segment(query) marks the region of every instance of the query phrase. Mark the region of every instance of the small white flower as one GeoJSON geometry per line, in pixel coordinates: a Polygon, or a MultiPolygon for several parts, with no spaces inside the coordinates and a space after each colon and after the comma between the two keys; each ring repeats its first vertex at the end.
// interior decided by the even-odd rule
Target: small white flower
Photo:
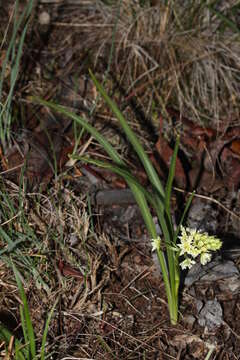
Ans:
{"type": "Polygon", "coordinates": [[[183,243],[182,241],[179,245],[178,243],[178,247],[180,250],[180,256],[185,255],[183,254],[187,253],[189,254],[191,250],[191,247],[192,249],[191,243],[189,243],[185,241],[183,243]]]}
{"type": "Polygon", "coordinates": [[[185,260],[180,263],[180,265],[183,270],[188,268],[190,269],[196,262],[190,258],[188,256],[185,260]]]}
{"type": "Polygon", "coordinates": [[[200,261],[202,265],[206,265],[210,260],[211,262],[212,255],[210,253],[206,252],[204,254],[203,252],[200,256],[200,261]]]}
{"type": "Polygon", "coordinates": [[[201,253],[199,249],[196,247],[192,246],[192,247],[188,252],[188,254],[192,256],[194,258],[195,258],[201,253]]]}
{"type": "Polygon", "coordinates": [[[155,239],[150,240],[152,241],[152,252],[157,251],[155,250],[160,250],[161,240],[161,239],[162,238],[158,237],[155,239]]]}

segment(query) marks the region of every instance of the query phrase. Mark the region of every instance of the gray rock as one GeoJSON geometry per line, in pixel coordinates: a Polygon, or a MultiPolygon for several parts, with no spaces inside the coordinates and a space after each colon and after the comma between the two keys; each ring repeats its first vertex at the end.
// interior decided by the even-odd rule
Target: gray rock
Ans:
{"type": "Polygon", "coordinates": [[[203,302],[201,300],[197,299],[194,301],[196,302],[196,306],[198,313],[200,312],[203,307],[203,302]]]}
{"type": "Polygon", "coordinates": [[[220,303],[215,299],[216,300],[211,300],[207,301],[202,309],[199,314],[198,321],[199,325],[205,327],[209,330],[212,330],[220,326],[223,322],[223,312],[220,303]]]}
{"type": "Polygon", "coordinates": [[[235,275],[231,277],[226,279],[227,280],[219,283],[219,287],[222,292],[229,292],[233,294],[235,294],[239,292],[240,290],[240,277],[236,275],[235,275]]]}
{"type": "Polygon", "coordinates": [[[186,277],[184,282],[185,286],[189,287],[190,286],[197,281],[201,280],[204,281],[217,281],[217,280],[229,278],[233,276],[237,276],[238,277],[240,282],[239,272],[233,261],[230,260],[224,261],[219,257],[214,260],[207,264],[208,265],[203,266],[199,263],[195,264],[189,271],[186,277]]]}
{"type": "Polygon", "coordinates": [[[193,202],[189,211],[187,222],[189,227],[192,228],[196,228],[199,230],[208,232],[212,233],[216,233],[216,232],[218,225],[217,217],[218,213],[216,209],[214,209],[211,203],[206,203],[206,201],[200,198],[194,198],[193,202]]]}

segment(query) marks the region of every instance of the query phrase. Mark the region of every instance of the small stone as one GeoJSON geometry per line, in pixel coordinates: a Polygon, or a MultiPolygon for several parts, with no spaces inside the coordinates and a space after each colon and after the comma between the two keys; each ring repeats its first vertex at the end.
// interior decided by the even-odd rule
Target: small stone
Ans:
{"type": "Polygon", "coordinates": [[[199,314],[198,322],[200,326],[206,327],[208,330],[212,330],[220,326],[223,322],[223,313],[222,308],[219,302],[215,299],[216,300],[211,300],[207,301],[202,309],[199,314]]]}
{"type": "Polygon", "coordinates": [[[184,321],[186,324],[189,330],[192,330],[195,322],[196,320],[196,318],[192,315],[188,314],[190,315],[186,315],[184,318],[184,321]]]}
{"type": "Polygon", "coordinates": [[[40,13],[38,19],[39,24],[42,25],[49,25],[50,23],[51,18],[49,13],[45,11],[44,11],[40,13]]]}

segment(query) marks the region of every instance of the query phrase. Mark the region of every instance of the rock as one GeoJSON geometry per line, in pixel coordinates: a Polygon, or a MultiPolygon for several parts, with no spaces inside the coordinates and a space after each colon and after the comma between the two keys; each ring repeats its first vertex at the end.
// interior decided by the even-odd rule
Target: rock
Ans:
{"type": "Polygon", "coordinates": [[[189,314],[184,317],[184,322],[190,331],[191,329],[192,331],[195,322],[196,320],[196,318],[192,315],[189,314]]]}
{"type": "Polygon", "coordinates": [[[223,322],[223,312],[220,304],[215,298],[214,300],[210,300],[206,302],[204,306],[201,310],[199,314],[198,321],[199,325],[205,327],[210,331],[220,326],[223,322]]]}
{"type": "Polygon", "coordinates": [[[221,279],[225,279],[233,276],[234,275],[238,275],[239,277],[239,272],[233,261],[227,260],[229,261],[219,262],[219,264],[217,258],[215,263],[211,262],[209,265],[207,274],[202,277],[201,280],[206,281],[216,281],[221,279]]]}
{"type": "Polygon", "coordinates": [[[206,201],[200,198],[195,198],[193,202],[189,211],[187,222],[189,227],[192,228],[196,228],[199,230],[209,232],[213,234],[215,234],[218,226],[217,216],[218,214],[217,210],[213,208],[213,204],[211,203],[206,203],[206,201]]]}
{"type": "Polygon", "coordinates": [[[196,302],[196,306],[198,313],[200,312],[203,307],[203,305],[204,305],[202,301],[198,299],[196,299],[195,302],[196,302]]]}
{"type": "Polygon", "coordinates": [[[50,14],[48,12],[44,11],[40,13],[38,19],[39,24],[42,25],[49,25],[51,20],[50,14]]]}
{"type": "Polygon", "coordinates": [[[239,292],[240,288],[240,280],[239,276],[235,275],[230,278],[227,278],[227,281],[224,281],[219,283],[219,287],[222,292],[229,292],[233,294],[239,292]]]}
{"type": "Polygon", "coordinates": [[[219,257],[214,260],[207,264],[208,265],[203,266],[199,263],[195,264],[189,271],[184,281],[185,286],[189,287],[197,281],[204,281],[208,282],[212,281],[216,281],[229,278],[233,276],[236,276],[240,282],[239,272],[233,261],[230,260],[224,261],[219,257]]]}

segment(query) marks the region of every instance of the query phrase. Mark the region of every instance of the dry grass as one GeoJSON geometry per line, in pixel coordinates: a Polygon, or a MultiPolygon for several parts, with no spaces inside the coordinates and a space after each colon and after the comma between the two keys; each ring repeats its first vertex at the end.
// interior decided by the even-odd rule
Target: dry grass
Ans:
{"type": "MultiPolygon", "coordinates": [[[[8,181],[1,185],[5,200],[1,202],[1,210],[9,221],[2,226],[4,232],[12,235],[13,242],[21,237],[22,242],[1,256],[0,271],[0,288],[1,292],[0,311],[1,320],[19,339],[23,335],[19,321],[19,308],[21,301],[18,288],[15,282],[9,260],[12,259],[21,273],[23,284],[31,312],[31,317],[37,338],[37,347],[40,343],[46,317],[57,298],[57,304],[49,330],[46,354],[52,353],[55,359],[62,359],[70,357],[84,357],[100,359],[106,356],[110,358],[124,358],[128,356],[133,359],[143,353],[155,353],[158,340],[159,330],[153,325],[152,330],[145,326],[145,320],[140,310],[141,304],[147,312],[148,306],[153,303],[156,309],[155,318],[158,311],[165,307],[164,316],[167,318],[166,303],[158,299],[152,293],[158,291],[158,282],[150,289],[146,281],[151,272],[145,264],[133,264],[124,258],[130,248],[124,244],[119,247],[116,235],[112,236],[101,233],[91,230],[91,218],[87,208],[86,198],[68,189],[68,185],[63,175],[47,194],[22,192],[19,187],[8,181]],[[139,315],[139,330],[136,326],[133,313],[139,315]],[[10,209],[17,213],[19,217],[10,216],[10,209]],[[118,276],[122,276],[122,285],[116,280],[118,276]],[[123,313],[123,308],[130,308],[130,313],[123,313]],[[16,207],[21,197],[21,208],[16,207]],[[63,186],[58,186],[60,182],[65,182],[63,186]]],[[[1,238],[1,249],[7,249],[5,239],[1,238]]],[[[0,350],[1,357],[7,356],[3,346],[0,350]]]]}
{"type": "MultiPolygon", "coordinates": [[[[219,127],[223,123],[233,123],[238,122],[239,114],[239,88],[240,60],[239,35],[223,25],[222,20],[199,1],[193,1],[182,3],[178,1],[169,2],[168,6],[163,5],[164,1],[158,1],[156,6],[140,6],[137,1],[122,1],[120,8],[100,5],[96,2],[95,15],[86,20],[91,26],[82,27],[82,31],[86,34],[83,46],[87,46],[94,55],[95,65],[107,62],[111,48],[113,37],[115,47],[111,67],[118,83],[124,89],[126,98],[137,97],[144,109],[146,114],[152,116],[151,110],[153,101],[161,108],[165,109],[169,106],[180,110],[181,114],[201,123],[219,127]],[[98,28],[99,25],[103,26],[100,32],[98,28]],[[117,31],[113,34],[114,25],[117,31]]],[[[218,10],[232,18],[231,10],[238,1],[232,1],[227,4],[223,2],[218,5],[218,10]]]]}
{"type": "MultiPolygon", "coordinates": [[[[49,332],[48,347],[49,352],[54,351],[56,358],[61,359],[73,356],[101,359],[151,358],[176,358],[176,351],[168,357],[169,340],[174,332],[187,332],[182,326],[175,330],[167,327],[166,303],[162,297],[161,281],[148,281],[150,261],[145,249],[140,249],[133,264],[130,259],[124,260],[128,247],[121,241],[117,242],[114,229],[109,229],[110,235],[102,234],[101,229],[91,227],[91,217],[84,189],[76,190],[77,179],[71,178],[71,174],[58,174],[45,193],[31,193],[4,179],[0,184],[0,216],[1,228],[13,241],[7,252],[8,243],[1,233],[0,248],[7,251],[1,254],[0,271],[0,314],[8,313],[7,319],[13,318],[13,328],[19,324],[19,293],[10,266],[10,257],[21,272],[36,333],[41,334],[46,316],[55,300],[59,299],[49,332]],[[151,308],[151,318],[148,323],[141,312],[148,317],[151,308]],[[68,265],[76,271],[70,275],[68,265]]],[[[118,105],[125,105],[124,100],[135,100],[145,116],[158,124],[159,111],[167,114],[168,107],[177,109],[182,114],[198,122],[216,127],[239,123],[239,98],[240,56],[239,35],[224,27],[222,21],[197,1],[169,1],[169,6],[164,5],[164,1],[156,1],[156,6],[150,6],[148,2],[129,0],[123,0],[120,6],[109,6],[98,0],[94,1],[82,0],[79,4],[59,2],[42,3],[51,14],[52,31],[49,35],[49,43],[43,53],[46,58],[39,62],[31,79],[22,89],[18,83],[18,96],[22,107],[26,105],[26,93],[45,96],[48,86],[55,96],[57,75],[62,81],[70,74],[87,73],[87,67],[94,67],[99,76],[109,70],[106,86],[123,102],[118,105]],[[61,55],[66,63],[55,73],[50,69],[59,66],[61,55]],[[87,61],[81,68],[81,63],[86,57],[87,61]]],[[[122,149],[122,155],[126,157],[127,151],[119,132],[116,137],[107,125],[102,132],[122,149]]],[[[219,10],[236,20],[230,10],[238,1],[218,2],[219,10]]],[[[103,104],[99,103],[102,113],[96,126],[101,129],[109,116],[103,104]]],[[[136,121],[132,126],[143,139],[146,133],[141,133],[136,121]]],[[[81,101],[90,100],[83,95],[81,101]]],[[[91,109],[92,99],[86,107],[91,109]]],[[[6,355],[0,347],[1,357],[6,355]]],[[[93,144],[96,153],[101,151],[93,144]]]]}
{"type": "MultiPolygon", "coordinates": [[[[1,243],[1,250],[6,250],[1,256],[1,297],[0,310],[1,314],[7,313],[5,325],[9,326],[10,317],[15,318],[15,325],[9,327],[13,330],[18,323],[19,314],[18,309],[21,302],[19,298],[19,292],[14,280],[10,264],[10,260],[14,261],[21,274],[31,310],[32,319],[36,333],[41,334],[46,316],[56,299],[60,298],[57,305],[58,310],[49,333],[50,338],[54,339],[56,334],[69,333],[68,325],[63,324],[60,331],[59,326],[59,316],[62,317],[60,306],[70,311],[76,307],[80,310],[90,305],[89,299],[101,286],[96,279],[96,273],[99,269],[100,264],[99,251],[96,235],[89,230],[89,218],[86,207],[86,200],[82,200],[81,196],[75,196],[72,191],[60,188],[58,184],[50,190],[49,194],[21,192],[19,188],[10,182],[1,185],[1,204],[2,222],[1,243]],[[6,239],[2,234],[8,234],[15,245],[7,244],[11,250],[7,251],[6,239]],[[69,263],[74,272],[72,277],[67,267],[61,271],[60,262],[66,267],[69,263]],[[18,216],[14,218],[14,210],[18,216]],[[21,197],[21,206],[18,205],[21,197]]],[[[51,342],[49,352],[54,346],[55,341],[51,342]]]]}

